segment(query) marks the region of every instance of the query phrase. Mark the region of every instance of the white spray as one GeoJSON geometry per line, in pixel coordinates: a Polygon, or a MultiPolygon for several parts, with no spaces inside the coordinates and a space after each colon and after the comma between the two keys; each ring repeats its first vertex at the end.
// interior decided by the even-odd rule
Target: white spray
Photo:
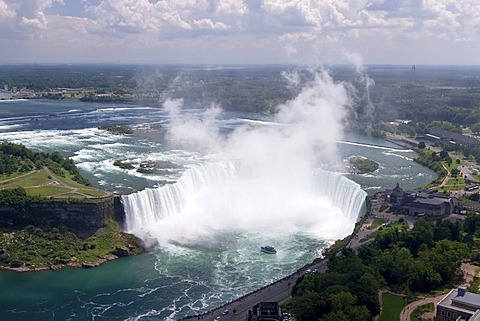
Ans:
{"type": "MultiPolygon", "coordinates": [[[[335,174],[318,171],[318,164],[336,164],[339,160],[335,142],[342,139],[342,125],[351,102],[348,86],[343,83],[336,83],[325,70],[309,70],[310,77],[296,98],[280,106],[273,120],[282,126],[245,126],[237,128],[227,137],[221,136],[215,121],[221,110],[216,106],[209,107],[202,117],[194,119],[184,116],[181,111],[182,100],[169,100],[163,105],[172,118],[168,136],[172,142],[184,147],[199,146],[215,156],[210,163],[193,167],[175,184],[155,189],[150,189],[123,197],[127,218],[127,230],[145,239],[153,238],[164,244],[171,242],[194,244],[215,241],[215,236],[222,233],[256,233],[268,238],[275,238],[298,234],[303,234],[322,239],[335,239],[350,233],[363,205],[365,194],[357,184],[335,174]]],[[[294,75],[290,75],[291,79],[300,79],[294,75]]]]}

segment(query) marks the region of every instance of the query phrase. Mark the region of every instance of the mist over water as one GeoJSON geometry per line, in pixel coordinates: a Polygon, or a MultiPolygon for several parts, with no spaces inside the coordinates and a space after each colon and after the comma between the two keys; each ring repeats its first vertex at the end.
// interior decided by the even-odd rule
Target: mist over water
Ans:
{"type": "MultiPolygon", "coordinates": [[[[219,106],[211,105],[198,119],[182,114],[182,100],[166,100],[164,107],[172,119],[166,135],[173,147],[201,149],[211,157],[207,163],[192,167],[174,184],[143,191],[123,197],[127,218],[127,230],[142,238],[148,244],[191,246],[197,244],[213,246],[228,232],[258,234],[267,242],[293,235],[303,235],[320,240],[333,240],[349,234],[361,211],[366,193],[355,183],[345,178],[336,179],[332,173],[324,173],[328,168],[341,162],[336,143],[342,138],[343,130],[342,124],[351,106],[351,98],[346,84],[335,82],[325,70],[311,70],[307,81],[302,84],[302,89],[296,98],[279,106],[272,120],[279,126],[239,126],[227,134],[221,134],[215,120],[221,113],[219,106]]],[[[289,73],[288,78],[298,82],[299,77],[289,73]]]]}

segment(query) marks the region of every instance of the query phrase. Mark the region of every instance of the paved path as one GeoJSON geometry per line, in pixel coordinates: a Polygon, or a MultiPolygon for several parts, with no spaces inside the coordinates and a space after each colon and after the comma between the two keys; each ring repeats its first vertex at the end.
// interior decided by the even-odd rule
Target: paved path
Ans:
{"type": "MultiPolygon", "coordinates": [[[[100,190],[96,190],[101,191],[105,194],[104,195],[98,196],[94,196],[79,192],[79,188],[75,187],[72,186],[67,184],[57,177],[48,167],[44,166],[43,170],[54,180],[46,185],[52,185],[50,184],[54,183],[68,189],[69,191],[64,193],[60,193],[53,196],[55,198],[60,198],[64,195],[75,194],[79,195],[82,197],[90,199],[97,198],[106,198],[112,196],[113,194],[112,192],[100,190]]],[[[87,188],[86,186],[82,186],[81,188],[87,188]]]]}
{"type": "Polygon", "coordinates": [[[429,303],[434,303],[435,306],[441,299],[445,297],[445,294],[442,294],[434,297],[427,297],[421,300],[413,302],[404,307],[401,313],[400,318],[401,321],[410,321],[412,312],[418,307],[429,303]]]}
{"type": "MultiPolygon", "coordinates": [[[[424,299],[410,303],[409,305],[405,306],[401,313],[400,320],[403,321],[410,321],[412,312],[418,307],[425,304],[432,303],[436,306],[436,305],[441,299],[445,297],[446,293],[444,293],[434,297],[425,297],[424,299]]],[[[468,263],[462,263],[460,268],[464,275],[465,284],[469,284],[473,279],[479,267],[468,263]]],[[[435,317],[434,313],[432,313],[431,317],[435,317]]]]}

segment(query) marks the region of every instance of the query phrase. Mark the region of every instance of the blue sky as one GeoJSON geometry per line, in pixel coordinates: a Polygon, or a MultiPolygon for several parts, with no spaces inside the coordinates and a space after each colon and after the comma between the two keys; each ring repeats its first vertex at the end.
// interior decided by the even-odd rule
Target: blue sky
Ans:
{"type": "Polygon", "coordinates": [[[204,63],[208,64],[243,63],[279,63],[322,64],[358,62],[376,64],[480,64],[480,0],[227,0],[0,0],[0,63],[83,63],[87,62],[134,63],[204,63]]]}

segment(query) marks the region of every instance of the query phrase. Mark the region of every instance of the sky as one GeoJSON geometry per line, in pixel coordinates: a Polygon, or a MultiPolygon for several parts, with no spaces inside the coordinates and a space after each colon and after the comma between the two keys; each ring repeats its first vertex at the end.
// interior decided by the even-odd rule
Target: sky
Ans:
{"type": "Polygon", "coordinates": [[[350,63],[355,59],[367,64],[429,64],[480,65],[480,0],[182,0],[0,0],[0,64],[13,63],[137,63],[160,64],[183,63],[220,64],[332,64],[350,63]]]}

